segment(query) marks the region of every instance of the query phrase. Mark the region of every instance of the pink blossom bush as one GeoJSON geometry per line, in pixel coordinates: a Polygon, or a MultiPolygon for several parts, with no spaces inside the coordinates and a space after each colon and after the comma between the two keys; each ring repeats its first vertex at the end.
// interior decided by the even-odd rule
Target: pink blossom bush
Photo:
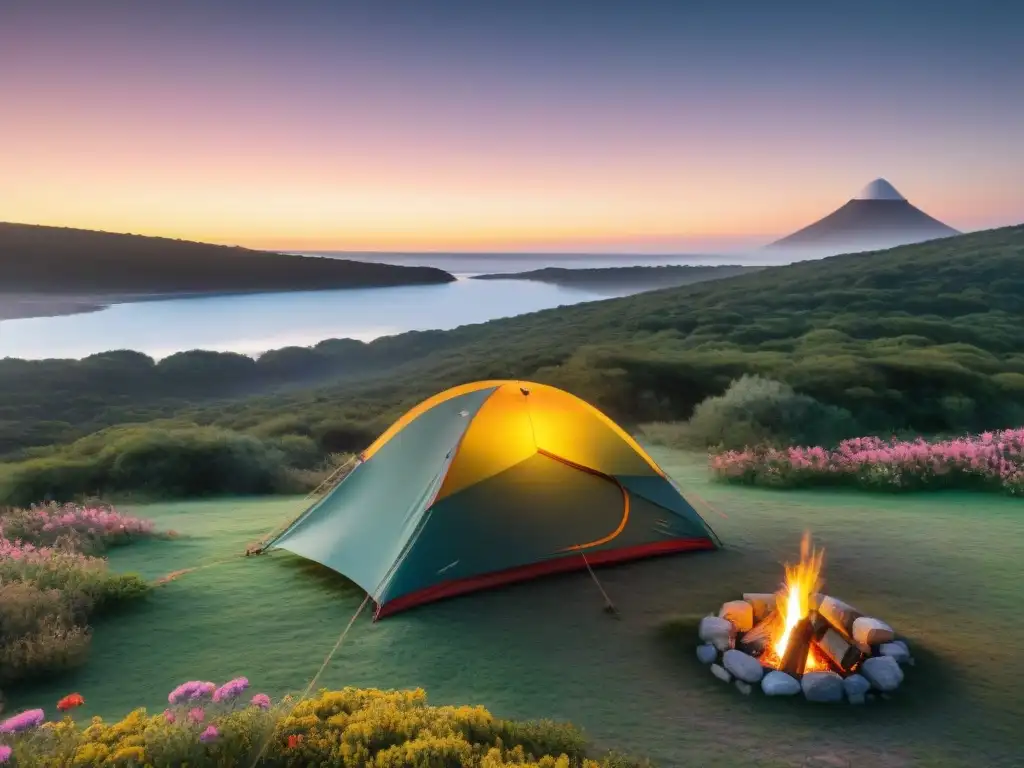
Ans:
{"type": "Polygon", "coordinates": [[[1013,495],[1024,495],[1024,428],[931,442],[919,438],[913,441],[883,440],[872,436],[842,441],[835,450],[818,447],[794,447],[783,449],[767,447],[723,452],[710,457],[709,466],[714,478],[729,482],[784,488],[830,485],[840,485],[871,489],[898,491],[955,488],[1001,491],[1013,495]]]}
{"type": "Polygon", "coordinates": [[[13,509],[0,512],[0,537],[33,542],[38,545],[55,546],[62,543],[76,550],[95,554],[111,547],[154,535],[154,527],[151,521],[120,513],[111,508],[68,504],[55,504],[35,505],[28,509],[13,509]]]}
{"type": "Polygon", "coordinates": [[[106,559],[93,555],[112,543],[124,543],[137,536],[153,534],[152,524],[105,509],[51,505],[22,510],[0,510],[0,685],[62,671],[85,662],[91,637],[87,624],[92,617],[113,605],[148,594],[149,585],[137,575],[110,573],[106,559]]]}

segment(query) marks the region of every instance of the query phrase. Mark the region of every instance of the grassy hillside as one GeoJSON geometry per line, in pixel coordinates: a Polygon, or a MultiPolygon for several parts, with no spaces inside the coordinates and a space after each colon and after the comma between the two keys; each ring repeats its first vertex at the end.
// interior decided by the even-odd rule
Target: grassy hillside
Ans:
{"type": "Polygon", "coordinates": [[[406,267],[322,258],[299,257],[231,247],[153,237],[0,222],[0,292],[121,294],[126,293],[148,294],[320,289],[450,282],[454,278],[442,270],[426,267],[406,267]]]}
{"type": "Polygon", "coordinates": [[[28,446],[67,442],[106,425],[168,417],[267,436],[309,435],[326,451],[350,450],[363,444],[407,404],[447,385],[485,377],[533,378],[566,387],[628,422],[687,417],[700,400],[720,392],[741,373],[759,373],[786,382],[824,402],[849,408],[866,430],[952,431],[1024,424],[1024,225],[873,253],[840,256],[694,285],[546,311],[447,331],[408,333],[367,343],[335,339],[310,348],[281,349],[254,361],[239,355],[203,352],[183,353],[157,363],[134,352],[107,353],[78,361],[0,361],[0,453],[10,456],[28,446]],[[331,385],[302,390],[304,383],[328,380],[331,385]],[[257,397],[242,397],[258,390],[277,392],[257,397]]]}

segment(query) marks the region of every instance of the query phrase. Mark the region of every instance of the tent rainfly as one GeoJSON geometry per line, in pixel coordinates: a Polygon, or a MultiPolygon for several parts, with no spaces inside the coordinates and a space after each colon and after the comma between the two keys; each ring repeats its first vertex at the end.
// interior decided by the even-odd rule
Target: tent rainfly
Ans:
{"type": "Polygon", "coordinates": [[[350,474],[263,548],[286,550],[334,569],[362,587],[376,603],[376,619],[431,601],[545,575],[678,552],[717,549],[717,537],[640,445],[597,408],[560,389],[535,383],[497,380],[457,386],[425,400],[399,419],[362,453],[350,474]]]}

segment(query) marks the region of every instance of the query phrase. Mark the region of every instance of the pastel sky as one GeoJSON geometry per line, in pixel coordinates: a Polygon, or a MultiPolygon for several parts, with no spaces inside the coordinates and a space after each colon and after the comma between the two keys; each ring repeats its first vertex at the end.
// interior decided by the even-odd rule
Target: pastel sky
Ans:
{"type": "Polygon", "coordinates": [[[1024,5],[982,0],[859,0],[855,3],[518,0],[286,0],[1,0],[0,22],[0,220],[131,232],[277,249],[579,251],[645,252],[728,249],[766,242],[829,213],[876,176],[885,176],[918,207],[962,230],[1024,222],[1024,5]]]}

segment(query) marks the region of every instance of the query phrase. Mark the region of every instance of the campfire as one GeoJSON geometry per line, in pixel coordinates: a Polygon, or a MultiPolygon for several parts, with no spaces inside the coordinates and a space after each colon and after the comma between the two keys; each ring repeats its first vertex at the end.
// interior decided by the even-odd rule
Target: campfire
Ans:
{"type": "Polygon", "coordinates": [[[739,690],[747,695],[757,683],[767,695],[793,695],[801,692],[811,701],[840,701],[844,698],[857,705],[878,696],[885,698],[902,683],[904,675],[901,665],[914,665],[906,642],[897,638],[890,625],[866,615],[843,601],[822,593],[824,550],[812,548],[810,534],[803,535],[799,563],[785,566],[783,583],[777,593],[744,593],[741,599],[724,603],[717,616],[706,616],[700,623],[697,655],[721,681],[734,682],[739,690]]]}

